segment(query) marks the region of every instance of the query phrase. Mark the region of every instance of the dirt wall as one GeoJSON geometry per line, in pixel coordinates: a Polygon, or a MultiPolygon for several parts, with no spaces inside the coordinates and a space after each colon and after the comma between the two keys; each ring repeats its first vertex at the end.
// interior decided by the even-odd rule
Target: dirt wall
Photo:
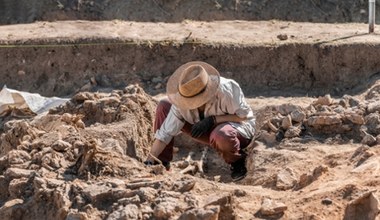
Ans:
{"type": "MultiPolygon", "coordinates": [[[[208,0],[189,1],[173,0],[150,0],[146,1],[132,0],[128,1],[120,0],[111,1],[107,0],[61,0],[57,1],[49,0],[0,0],[0,24],[28,23],[36,21],[77,20],[110,20],[115,19],[137,21],[146,21],[179,22],[186,19],[207,21],[218,20],[266,20],[275,19],[292,21],[311,22],[326,22],[330,23],[341,22],[368,22],[368,1],[364,0],[341,0],[337,1],[327,0],[312,0],[308,1],[290,0],[277,1],[259,0],[216,0],[212,1],[208,0]]],[[[377,14],[377,21],[380,22],[380,12],[378,9],[377,14]]],[[[379,7],[380,3],[376,2],[379,7]]]]}
{"type": "Polygon", "coordinates": [[[360,90],[368,84],[372,78],[376,78],[380,70],[380,63],[377,62],[380,45],[352,44],[289,44],[275,46],[248,46],[244,47],[228,45],[220,46],[196,45],[192,44],[174,45],[160,45],[112,44],[85,46],[74,46],[3,48],[0,52],[1,61],[0,66],[0,86],[6,85],[11,88],[32,92],[37,92],[46,96],[64,96],[72,94],[80,90],[93,90],[101,88],[122,88],[131,83],[140,83],[148,93],[153,95],[164,91],[167,78],[179,65],[192,60],[202,60],[215,66],[223,76],[233,78],[240,83],[247,95],[273,93],[277,91],[283,95],[288,91],[293,94],[297,93],[313,95],[322,95],[328,93],[335,95],[341,95],[360,90]]]}

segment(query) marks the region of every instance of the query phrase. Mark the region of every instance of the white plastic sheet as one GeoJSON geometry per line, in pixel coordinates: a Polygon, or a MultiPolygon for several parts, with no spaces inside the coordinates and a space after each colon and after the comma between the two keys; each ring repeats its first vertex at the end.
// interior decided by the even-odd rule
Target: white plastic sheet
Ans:
{"type": "Polygon", "coordinates": [[[69,99],[54,97],[44,97],[37,93],[33,93],[23,92],[7,88],[5,85],[0,92],[0,115],[6,111],[10,107],[19,108],[21,109],[25,108],[29,108],[33,113],[40,114],[47,111],[51,108],[61,105],[68,101],[69,99]]]}

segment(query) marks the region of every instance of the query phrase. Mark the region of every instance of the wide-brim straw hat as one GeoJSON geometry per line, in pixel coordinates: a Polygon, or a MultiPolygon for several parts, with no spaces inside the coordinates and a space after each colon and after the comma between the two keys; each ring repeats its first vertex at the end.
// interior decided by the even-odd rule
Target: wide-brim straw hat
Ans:
{"type": "Polygon", "coordinates": [[[170,101],[173,104],[178,108],[187,110],[191,109],[195,109],[203,105],[207,102],[213,97],[214,97],[219,87],[220,79],[220,74],[214,67],[207,63],[199,61],[193,61],[182,65],[172,74],[168,81],[167,86],[167,94],[170,101]]]}

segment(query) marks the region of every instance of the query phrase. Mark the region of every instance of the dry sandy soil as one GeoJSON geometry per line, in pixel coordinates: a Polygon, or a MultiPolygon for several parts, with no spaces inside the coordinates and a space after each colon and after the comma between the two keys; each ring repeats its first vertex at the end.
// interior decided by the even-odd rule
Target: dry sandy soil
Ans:
{"type": "Polygon", "coordinates": [[[1,48],[0,85],[50,96],[54,95],[71,97],[69,102],[42,115],[36,115],[26,109],[12,109],[0,116],[0,215],[2,219],[370,219],[379,219],[380,149],[380,83],[378,79],[380,38],[378,34],[367,35],[367,24],[319,24],[276,21],[228,21],[210,22],[186,20],[180,23],[148,23],[113,20],[96,22],[78,21],[44,22],[0,27],[1,48]],[[231,182],[229,167],[213,151],[181,135],[176,140],[176,154],[169,172],[160,165],[145,168],[142,162],[146,157],[153,139],[152,125],[157,102],[162,96],[167,78],[177,66],[191,60],[203,60],[217,67],[223,76],[234,78],[241,84],[257,117],[257,137],[247,150],[248,177],[238,182],[231,182]]]}
{"type": "Polygon", "coordinates": [[[142,163],[152,142],[152,126],[154,111],[157,102],[139,86],[131,85],[122,90],[114,90],[109,93],[78,92],[65,106],[50,110],[49,114],[36,116],[25,111],[11,109],[2,119],[0,170],[0,199],[1,204],[0,213],[3,219],[201,219],[376,219],[379,213],[378,188],[380,181],[380,150],[379,146],[380,108],[380,86],[377,84],[359,96],[346,96],[340,99],[332,99],[329,95],[318,98],[258,98],[249,100],[257,115],[258,126],[257,141],[247,149],[249,156],[247,160],[248,174],[244,180],[233,183],[229,176],[229,169],[212,149],[197,144],[180,135],[176,142],[177,151],[170,172],[159,166],[145,167],[142,163]],[[203,166],[199,166],[204,150],[209,149],[203,161],[203,166]]]}

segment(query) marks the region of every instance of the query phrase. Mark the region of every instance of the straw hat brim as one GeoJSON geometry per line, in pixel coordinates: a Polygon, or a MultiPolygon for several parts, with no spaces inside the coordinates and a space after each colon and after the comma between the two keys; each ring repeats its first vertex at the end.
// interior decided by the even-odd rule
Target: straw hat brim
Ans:
{"type": "Polygon", "coordinates": [[[193,61],[182,65],[172,74],[168,81],[167,86],[167,95],[171,103],[175,105],[178,108],[188,110],[197,108],[201,106],[210,100],[216,93],[219,87],[220,79],[220,75],[218,71],[214,67],[207,63],[199,61],[193,61]],[[185,69],[192,65],[199,65],[203,67],[209,75],[209,79],[205,90],[201,93],[193,97],[188,98],[181,95],[178,90],[179,81],[182,73],[185,69]]]}

